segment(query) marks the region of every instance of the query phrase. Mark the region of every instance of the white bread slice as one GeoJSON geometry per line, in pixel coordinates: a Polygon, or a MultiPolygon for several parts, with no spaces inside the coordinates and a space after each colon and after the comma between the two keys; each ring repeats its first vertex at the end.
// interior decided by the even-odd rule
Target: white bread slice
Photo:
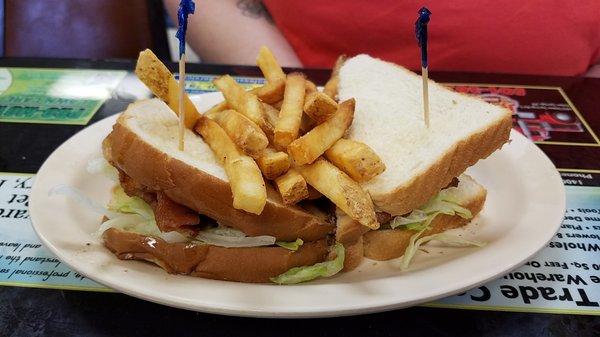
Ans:
{"type": "Polygon", "coordinates": [[[432,81],[429,82],[430,126],[426,128],[423,121],[422,84],[421,77],[399,66],[363,54],[347,60],[340,71],[339,96],[340,101],[354,97],[356,101],[354,120],[348,134],[348,138],[366,143],[380,156],[387,168],[383,173],[362,185],[371,195],[373,201],[378,208],[394,215],[405,214],[427,201],[467,168],[487,156],[507,142],[512,124],[510,110],[487,103],[475,97],[459,94],[432,81]]]}
{"type": "Polygon", "coordinates": [[[264,211],[259,215],[250,214],[233,208],[231,190],[224,170],[202,138],[190,130],[185,129],[185,152],[177,150],[178,121],[176,116],[166,104],[158,99],[137,101],[130,105],[113,126],[113,130],[103,143],[105,157],[110,162],[123,171],[136,182],[152,190],[164,192],[170,199],[189,208],[214,219],[221,224],[238,229],[250,236],[271,235],[282,241],[293,241],[300,238],[307,242],[322,239],[335,228],[325,217],[296,206],[284,205],[278,193],[272,188],[267,188],[268,198],[264,211]]]}
{"type": "MultiPolygon", "coordinates": [[[[417,232],[405,229],[380,229],[382,230],[369,231],[363,235],[364,249],[364,255],[368,258],[376,260],[387,260],[400,257],[404,254],[411,236],[417,232]]],[[[458,177],[459,181],[457,187],[450,187],[446,189],[452,199],[456,200],[458,204],[470,210],[474,217],[481,211],[485,202],[487,192],[484,187],[477,183],[474,179],[464,174],[458,177]]],[[[451,229],[460,227],[470,222],[470,219],[464,219],[457,215],[452,216],[443,214],[435,217],[431,224],[431,229],[424,232],[423,236],[435,234],[451,229]]]]}
{"type": "Polygon", "coordinates": [[[160,238],[156,238],[136,233],[110,228],[103,234],[104,244],[110,250],[120,259],[127,260],[144,260],[156,264],[171,274],[181,274],[214,279],[242,282],[264,283],[294,267],[310,265],[323,261],[328,253],[328,245],[326,239],[304,243],[296,252],[280,247],[265,247],[227,248],[204,244],[186,242],[174,243],[169,243],[160,238]]]}

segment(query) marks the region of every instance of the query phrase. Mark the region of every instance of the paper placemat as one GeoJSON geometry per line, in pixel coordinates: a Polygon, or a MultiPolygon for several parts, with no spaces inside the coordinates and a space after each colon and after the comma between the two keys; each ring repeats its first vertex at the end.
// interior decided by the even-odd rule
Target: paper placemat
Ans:
{"type": "Polygon", "coordinates": [[[112,291],[107,288],[92,281],[72,270],[52,255],[41,243],[33,230],[28,211],[29,195],[35,176],[30,174],[16,173],[0,173],[0,285],[21,286],[47,288],[85,290],[112,291]]]}
{"type": "Polygon", "coordinates": [[[0,68],[0,122],[32,123],[86,125],[88,122],[126,75],[127,71],[107,70],[50,69],[25,68],[0,68]]]}
{"type": "MultiPolygon", "coordinates": [[[[600,187],[588,186],[566,186],[567,211],[561,228],[544,249],[520,268],[499,279],[459,295],[450,297],[428,304],[428,306],[513,311],[522,311],[600,315],[599,303],[600,299],[600,187]]],[[[600,178],[598,173],[579,174],[585,176],[598,175],[596,179],[600,178]]]]}
{"type": "MultiPolygon", "coordinates": [[[[220,75],[192,74],[186,74],[186,78],[185,89],[189,94],[199,94],[209,92],[213,92],[218,90],[215,86],[212,81],[220,75]]],[[[261,85],[265,82],[264,78],[252,77],[234,76],[235,81],[247,89],[250,89],[261,85]]],[[[174,77],[178,80],[180,78],[177,72],[174,77]]]]}
{"type": "MultiPolygon", "coordinates": [[[[600,315],[599,303],[600,299],[600,186],[567,186],[567,213],[560,230],[543,250],[522,267],[497,280],[463,294],[446,298],[426,306],[500,310],[591,314],[600,315]]],[[[27,209],[29,193],[34,176],[16,173],[0,173],[0,284],[5,285],[101,291],[111,291],[73,271],[58,260],[41,245],[32,228],[27,209]]],[[[578,173],[582,182],[600,178],[600,173],[578,173]]],[[[569,173],[563,173],[568,180],[573,180],[569,173]]]]}

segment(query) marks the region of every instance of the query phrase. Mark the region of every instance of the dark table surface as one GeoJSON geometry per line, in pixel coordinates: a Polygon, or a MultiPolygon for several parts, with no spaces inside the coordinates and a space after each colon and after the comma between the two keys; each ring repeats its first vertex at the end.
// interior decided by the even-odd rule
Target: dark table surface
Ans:
{"type": "MultiPolygon", "coordinates": [[[[417,307],[361,316],[304,320],[239,318],[192,312],[163,306],[120,294],[11,287],[0,287],[0,336],[240,336],[413,336],[600,336],[600,316],[591,316],[462,310],[417,307]]],[[[0,171],[34,173],[55,148],[85,126],[8,123],[0,123],[0,171]]],[[[597,111],[600,91],[600,79],[581,78],[537,77],[517,75],[447,73],[432,73],[431,77],[441,82],[449,82],[543,85],[562,87],[581,110],[597,111]]],[[[133,61],[113,60],[0,59],[0,67],[77,68],[133,70],[133,61]]],[[[558,167],[572,167],[592,169],[600,169],[600,155],[597,148],[581,148],[577,155],[556,148],[539,145],[550,156],[558,167]]],[[[224,73],[247,76],[261,76],[257,68],[241,66],[217,66],[190,64],[187,69],[188,73],[220,74],[224,73]]],[[[131,102],[131,98],[114,96],[103,105],[89,123],[95,122],[120,111],[131,102]]],[[[321,85],[329,75],[329,70],[305,69],[306,76],[321,85]]],[[[592,129],[600,130],[600,115],[596,113],[585,116],[592,129]]]]}

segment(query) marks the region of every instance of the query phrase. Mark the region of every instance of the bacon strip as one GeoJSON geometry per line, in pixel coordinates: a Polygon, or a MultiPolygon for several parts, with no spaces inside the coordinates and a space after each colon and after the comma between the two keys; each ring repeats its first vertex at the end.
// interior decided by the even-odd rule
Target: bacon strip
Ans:
{"type": "Polygon", "coordinates": [[[122,187],[126,194],[139,197],[148,203],[153,209],[157,225],[161,231],[166,232],[172,231],[178,229],[189,231],[194,230],[188,226],[198,225],[200,221],[198,213],[182,205],[175,203],[162,192],[155,192],[136,182],[127,175],[123,171],[119,170],[119,179],[122,187]]]}
{"type": "Polygon", "coordinates": [[[165,231],[176,229],[182,226],[187,226],[199,224],[199,215],[191,209],[176,203],[170,199],[162,192],[156,192],[156,202],[151,205],[154,211],[157,224],[160,230],[164,232],[165,231]]]}

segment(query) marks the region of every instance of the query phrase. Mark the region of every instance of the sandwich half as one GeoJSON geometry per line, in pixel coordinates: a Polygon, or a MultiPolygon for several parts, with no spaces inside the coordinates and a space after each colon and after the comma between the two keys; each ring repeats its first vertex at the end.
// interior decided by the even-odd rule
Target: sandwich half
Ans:
{"type": "Polygon", "coordinates": [[[232,196],[224,170],[202,138],[190,130],[185,131],[185,152],[177,151],[177,117],[164,102],[156,98],[132,103],[119,118],[103,144],[104,158],[119,171],[119,185],[111,202],[115,211],[131,212],[130,203],[145,204],[150,208],[152,228],[113,226],[102,233],[105,245],[121,259],[137,259],[152,262],[172,273],[243,282],[266,282],[294,267],[312,265],[325,260],[329,251],[328,235],[334,231],[334,225],[326,211],[320,211],[318,207],[307,207],[284,205],[278,193],[272,190],[268,194],[268,201],[262,214],[255,215],[232,208],[232,196]],[[304,243],[295,249],[283,248],[299,239],[304,243]],[[160,236],[163,233],[176,233],[180,235],[160,236]]]}
{"type": "Polygon", "coordinates": [[[490,104],[476,97],[457,93],[433,81],[429,80],[430,124],[427,128],[423,120],[422,77],[400,66],[366,55],[359,55],[346,60],[339,71],[338,99],[342,101],[351,97],[357,99],[353,123],[346,137],[366,144],[378,154],[387,168],[383,173],[362,184],[363,188],[368,191],[375,205],[381,226],[379,230],[367,231],[352,221],[338,221],[337,237],[339,241],[350,247],[358,240],[363,241],[363,252],[365,257],[377,260],[387,260],[403,256],[412,240],[413,245],[418,239],[465,225],[482,210],[486,195],[486,189],[463,172],[479,160],[485,158],[508,141],[512,123],[510,110],[490,104]],[[441,212],[430,208],[434,201],[440,201],[440,196],[448,197],[444,206],[462,207],[463,213],[452,210],[441,212]],[[421,211],[429,206],[429,217],[421,211]]]}

